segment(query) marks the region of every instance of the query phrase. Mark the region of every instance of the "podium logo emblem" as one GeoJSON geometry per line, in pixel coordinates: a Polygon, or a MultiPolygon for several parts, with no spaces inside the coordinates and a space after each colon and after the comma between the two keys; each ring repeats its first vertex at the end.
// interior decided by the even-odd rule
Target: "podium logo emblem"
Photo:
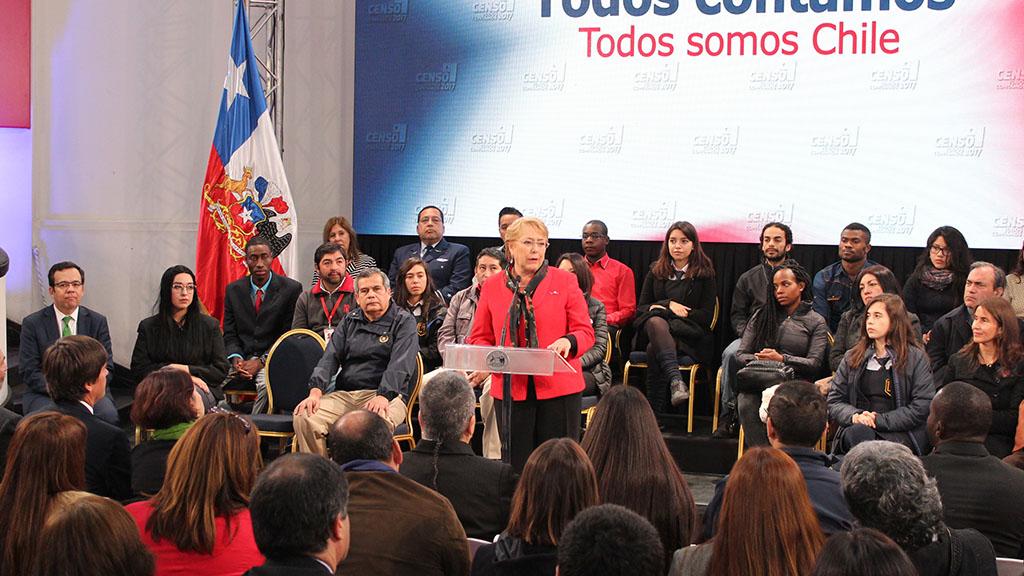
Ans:
{"type": "Polygon", "coordinates": [[[503,372],[507,368],[509,361],[507,353],[500,350],[493,350],[486,355],[486,363],[491,372],[503,372]]]}

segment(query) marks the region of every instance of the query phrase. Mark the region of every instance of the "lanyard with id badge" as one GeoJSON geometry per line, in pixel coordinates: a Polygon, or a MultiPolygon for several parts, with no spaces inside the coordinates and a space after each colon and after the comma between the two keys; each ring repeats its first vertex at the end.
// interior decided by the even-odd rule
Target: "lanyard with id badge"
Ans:
{"type": "MultiPolygon", "coordinates": [[[[323,332],[325,341],[330,341],[334,331],[333,322],[332,323],[333,317],[342,301],[344,297],[340,296],[330,311],[327,310],[326,301],[326,297],[320,300],[327,322],[323,332]]],[[[345,307],[344,313],[348,313],[348,306],[345,307]]]]}

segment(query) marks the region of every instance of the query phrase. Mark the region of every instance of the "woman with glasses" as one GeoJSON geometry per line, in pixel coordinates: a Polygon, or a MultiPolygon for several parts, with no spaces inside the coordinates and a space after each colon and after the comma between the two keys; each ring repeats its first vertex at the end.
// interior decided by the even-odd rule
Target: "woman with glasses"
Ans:
{"type": "Polygon", "coordinates": [[[907,311],[915,314],[919,317],[926,340],[935,321],[962,303],[966,278],[973,260],[966,241],[960,231],[950,226],[942,226],[933,231],[929,236],[925,248],[918,261],[917,266],[905,283],[902,295],[907,311]]]}
{"type": "Polygon", "coordinates": [[[213,396],[219,393],[219,388],[229,369],[219,323],[216,319],[205,313],[200,302],[195,296],[195,275],[187,266],[179,265],[168,268],[162,275],[156,314],[139,322],[137,340],[132,354],[131,367],[134,378],[138,381],[155,370],[168,366],[189,374],[202,396],[207,409],[213,405],[213,396]]]}
{"type": "Polygon", "coordinates": [[[548,244],[548,229],[540,219],[528,217],[514,221],[506,231],[505,244],[510,263],[507,269],[489,278],[482,287],[468,344],[530,348],[548,348],[567,360],[575,371],[533,376],[515,375],[511,377],[511,399],[504,398],[502,374],[493,374],[490,393],[496,400],[503,455],[520,472],[533,449],[548,439],[562,437],[577,439],[579,434],[582,392],[585,387],[580,359],[595,343],[595,333],[589,316],[587,303],[575,275],[548,265],[545,255],[548,244]],[[512,416],[506,419],[506,409],[512,416]]]}

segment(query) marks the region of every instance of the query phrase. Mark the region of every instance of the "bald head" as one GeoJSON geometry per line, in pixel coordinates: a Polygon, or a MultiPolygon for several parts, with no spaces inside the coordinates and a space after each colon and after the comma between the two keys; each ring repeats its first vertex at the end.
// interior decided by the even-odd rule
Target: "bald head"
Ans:
{"type": "Polygon", "coordinates": [[[356,410],[343,415],[330,428],[328,442],[331,459],[342,465],[354,460],[374,460],[390,464],[394,458],[393,453],[394,442],[391,430],[383,418],[366,410],[356,410]]]}
{"type": "Polygon", "coordinates": [[[937,393],[932,401],[927,423],[929,433],[935,446],[949,441],[984,443],[992,422],[992,408],[990,399],[982,390],[966,382],[956,381],[945,386],[937,393]]]}

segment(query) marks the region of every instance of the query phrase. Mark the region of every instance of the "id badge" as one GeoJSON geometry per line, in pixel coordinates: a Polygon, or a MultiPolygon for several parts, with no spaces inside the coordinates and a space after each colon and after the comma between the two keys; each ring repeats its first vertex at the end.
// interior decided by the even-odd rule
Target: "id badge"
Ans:
{"type": "Polygon", "coordinates": [[[328,326],[324,329],[323,334],[324,332],[324,338],[326,342],[329,342],[333,334],[334,330],[334,328],[328,326]]]}

